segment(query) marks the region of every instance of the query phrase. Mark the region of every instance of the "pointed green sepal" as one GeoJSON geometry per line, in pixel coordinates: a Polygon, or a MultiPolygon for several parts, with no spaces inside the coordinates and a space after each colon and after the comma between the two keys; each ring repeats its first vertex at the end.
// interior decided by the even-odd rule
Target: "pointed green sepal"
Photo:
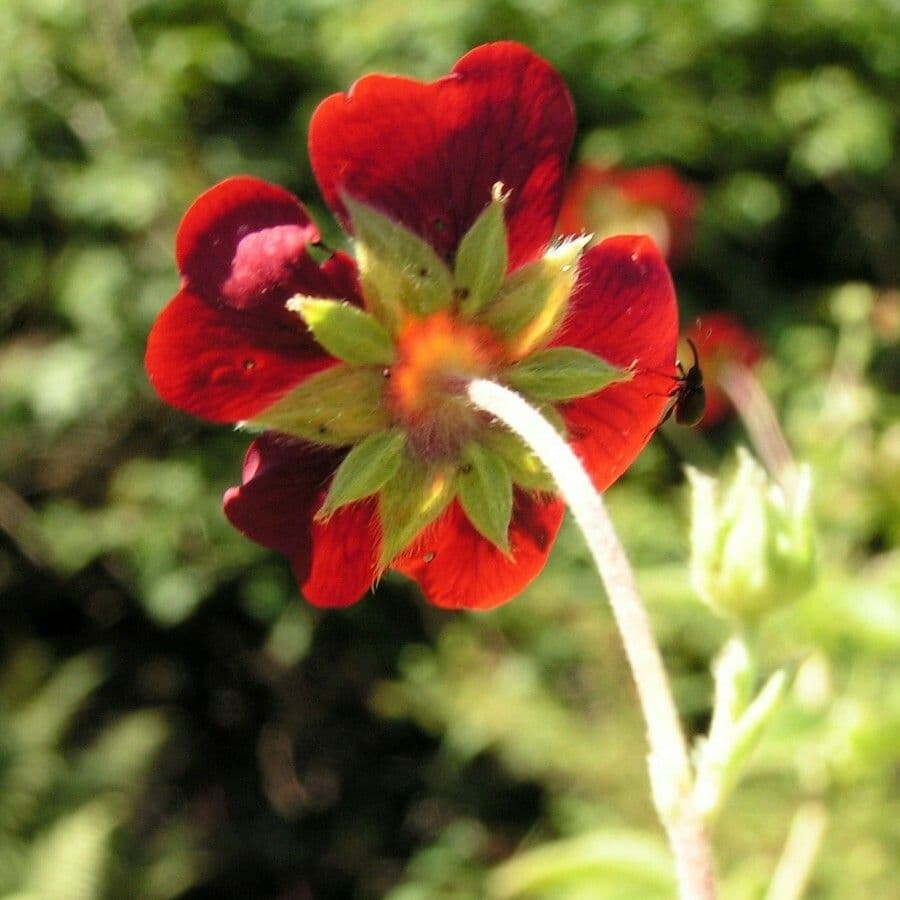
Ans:
{"type": "Polygon", "coordinates": [[[368,436],[351,450],[336,471],[327,495],[316,515],[317,520],[325,519],[341,506],[374,494],[395,475],[400,465],[407,434],[398,428],[368,436]]]}
{"type": "Polygon", "coordinates": [[[287,301],[287,308],[298,313],[312,333],[316,341],[333,356],[346,362],[363,365],[390,365],[394,359],[394,346],[390,336],[383,326],[373,317],[358,307],[343,301],[298,295],[287,301]]]}
{"type": "Polygon", "coordinates": [[[509,385],[529,398],[540,401],[559,402],[590,395],[613,383],[632,378],[630,371],[621,369],[584,350],[570,347],[555,347],[535,352],[505,372],[505,379],[509,385]]]}
{"type": "Polygon", "coordinates": [[[482,437],[482,441],[489,450],[501,459],[512,479],[513,483],[527,490],[547,492],[554,492],[556,487],[552,477],[534,452],[529,449],[516,434],[504,428],[492,428],[482,437]]]}
{"type": "Polygon", "coordinates": [[[405,314],[424,316],[449,306],[453,298],[453,276],[448,267],[429,244],[409,230],[368,206],[345,194],[342,199],[349,213],[355,238],[360,281],[367,305],[371,312],[390,329],[394,330],[405,314]]]}
{"type": "Polygon", "coordinates": [[[455,287],[461,313],[466,316],[474,315],[494,298],[503,284],[508,263],[508,251],[504,212],[506,198],[502,193],[502,185],[498,183],[494,188],[491,201],[462,238],[456,257],[454,273],[455,287]]]}
{"type": "Polygon", "coordinates": [[[458,480],[458,498],[466,515],[476,530],[505,553],[509,553],[508,531],[512,512],[513,498],[512,479],[509,470],[501,457],[482,445],[472,442],[464,448],[462,456],[463,463],[458,480]]]}
{"type": "Polygon", "coordinates": [[[542,258],[522,267],[508,277],[495,298],[482,309],[476,318],[505,338],[515,358],[521,358],[551,338],[564,317],[569,297],[577,279],[578,260],[588,241],[589,235],[564,241],[550,248],[542,258]]]}
{"type": "Polygon", "coordinates": [[[442,512],[453,498],[456,488],[455,478],[446,468],[423,463],[406,452],[401,455],[401,462],[397,472],[382,488],[379,494],[379,514],[382,531],[382,542],[379,566],[383,568],[411,543],[416,536],[442,512]]]}
{"type": "Polygon", "coordinates": [[[371,434],[387,429],[390,423],[384,402],[384,389],[385,381],[381,368],[355,367],[339,364],[308,378],[286,395],[252,419],[243,424],[252,428],[275,430],[316,443],[339,446],[354,444],[371,434]]]}

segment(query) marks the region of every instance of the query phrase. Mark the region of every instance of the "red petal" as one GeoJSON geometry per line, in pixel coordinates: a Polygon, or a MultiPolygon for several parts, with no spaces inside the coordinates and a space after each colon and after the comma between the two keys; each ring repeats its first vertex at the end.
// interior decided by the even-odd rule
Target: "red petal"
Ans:
{"type": "Polygon", "coordinates": [[[563,518],[564,504],[559,499],[540,499],[529,493],[517,490],[509,534],[512,560],[476,531],[456,501],[418,540],[413,547],[392,563],[392,567],[415,579],[419,584],[428,601],[437,606],[452,609],[489,609],[514,598],[543,568],[563,518]]]}
{"type": "Polygon", "coordinates": [[[499,181],[511,195],[507,208],[511,270],[537,256],[550,239],[560,204],[566,159],[574,133],[574,116],[571,98],[559,74],[525,47],[508,41],[480,46],[463,57],[448,76],[429,84],[398,77],[371,75],[356,82],[348,93],[331,95],[317,109],[310,124],[309,145],[313,168],[327,202],[347,226],[349,222],[340,198],[343,191],[396,219],[428,241],[450,262],[461,238],[490,199],[492,186],[499,181]]]}
{"type": "Polygon", "coordinates": [[[299,201],[284,189],[249,176],[240,176],[223,181],[202,194],[191,206],[182,220],[176,239],[176,258],[183,277],[183,287],[213,303],[221,303],[240,309],[282,305],[286,299],[298,292],[316,293],[319,268],[306,251],[307,245],[320,239],[318,230],[299,201]]]}
{"type": "MultiPolygon", "coordinates": [[[[297,316],[279,305],[246,310],[213,304],[189,292],[181,290],[162,311],[149,334],[145,363],[149,378],[163,400],[187,412],[215,422],[234,422],[250,418],[281,397],[285,392],[310,375],[335,363],[313,339],[297,316]]],[[[300,290],[314,295],[347,298],[359,303],[355,264],[344,254],[336,254],[321,266],[309,270],[300,290]]]]}
{"type": "Polygon", "coordinates": [[[226,307],[215,307],[194,295],[183,291],[174,297],[157,319],[149,335],[145,363],[150,381],[164,401],[196,416],[216,422],[235,422],[249,418],[269,406],[301,380],[335,362],[312,339],[299,320],[287,323],[276,317],[243,312],[226,307]]]}
{"type": "Polygon", "coordinates": [[[324,524],[314,522],[313,517],[324,498],[328,483],[340,460],[340,454],[267,433],[255,441],[247,451],[242,476],[242,485],[225,492],[224,512],[235,527],[250,538],[287,556],[303,594],[310,603],[324,607],[340,607],[355,603],[370,588],[374,577],[378,539],[374,503],[361,502],[342,508],[324,524]]]}
{"type": "Polygon", "coordinates": [[[629,202],[638,206],[655,207],[666,217],[670,231],[668,258],[673,262],[682,259],[690,245],[694,219],[701,204],[702,197],[699,190],[680,176],[676,170],[666,166],[654,166],[635,169],[608,168],[587,164],[582,164],[575,167],[568,181],[558,226],[559,233],[568,234],[595,230],[598,226],[590,214],[590,200],[598,191],[615,189],[629,202]]]}
{"type": "Polygon", "coordinates": [[[583,255],[567,321],[552,343],[583,348],[618,366],[633,368],[632,380],[612,385],[594,395],[567,404],[562,410],[573,446],[586,465],[598,490],[604,490],[629,467],[653,434],[672,390],[678,328],[675,292],[666,264],[652,240],[642,236],[621,236],[604,241],[583,255]]]}

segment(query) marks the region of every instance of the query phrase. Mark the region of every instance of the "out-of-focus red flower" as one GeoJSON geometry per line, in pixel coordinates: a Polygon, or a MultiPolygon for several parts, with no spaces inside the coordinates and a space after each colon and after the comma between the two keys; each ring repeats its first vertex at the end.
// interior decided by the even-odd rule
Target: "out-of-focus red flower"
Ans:
{"type": "Polygon", "coordinates": [[[698,352],[706,393],[706,411],[699,425],[704,428],[715,425],[728,415],[733,406],[720,385],[722,367],[730,363],[752,368],[762,356],[764,350],[762,340],[743,326],[731,315],[724,313],[711,313],[700,318],[686,331],[679,343],[680,358],[687,365],[692,359],[687,339],[693,340],[698,352]]]}
{"type": "Polygon", "coordinates": [[[596,240],[622,233],[643,233],[651,236],[669,262],[674,265],[683,260],[690,246],[695,218],[701,204],[702,197],[698,188],[686,181],[672,168],[665,166],[626,169],[583,163],[574,168],[568,180],[558,226],[560,233],[569,234],[584,232],[593,233],[596,240]]]}
{"type": "Polygon", "coordinates": [[[466,379],[486,376],[512,385],[558,418],[601,491],[622,474],[642,448],[660,415],[675,355],[678,315],[669,271],[654,244],[643,237],[617,237],[583,252],[583,241],[552,241],[574,127],[571,99],[558,73],[520,44],[504,42],[479,47],[462,58],[449,75],[430,84],[373,74],[321,103],[312,118],[308,143],[312,166],[326,201],[356,242],[356,259],[339,251],[319,265],[308,252],[319,233],[300,203],[283,189],[247,176],[228,179],[200,196],[185,214],[175,242],[182,286],[152,327],[146,354],[147,373],[162,399],[207,421],[240,423],[263,432],[247,451],[240,485],[224,495],[225,515],[248,537],[287,556],[306,599],[318,606],[345,606],[358,600],[387,566],[414,577],[431,603],[448,608],[488,609],[511,598],[543,568],[564,511],[545,472],[518,439],[467,404],[466,379]],[[606,387],[547,391],[574,357],[611,377],[606,387]]]}

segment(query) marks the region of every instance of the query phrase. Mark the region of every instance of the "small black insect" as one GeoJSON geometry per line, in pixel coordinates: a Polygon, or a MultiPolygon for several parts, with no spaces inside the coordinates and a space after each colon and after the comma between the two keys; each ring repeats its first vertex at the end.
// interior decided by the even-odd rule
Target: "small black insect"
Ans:
{"type": "Polygon", "coordinates": [[[703,376],[696,347],[689,337],[687,341],[691,348],[694,362],[686,372],[681,361],[676,361],[679,374],[675,379],[676,384],[669,396],[673,399],[662,416],[658,427],[665,423],[674,412],[676,423],[686,426],[695,426],[702,420],[706,405],[706,394],[703,382],[703,376]]]}

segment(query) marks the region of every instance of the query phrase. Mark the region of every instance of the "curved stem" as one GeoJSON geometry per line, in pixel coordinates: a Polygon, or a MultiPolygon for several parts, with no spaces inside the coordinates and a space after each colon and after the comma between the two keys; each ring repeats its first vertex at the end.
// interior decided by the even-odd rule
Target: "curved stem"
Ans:
{"type": "Polygon", "coordinates": [[[694,808],[692,798],[693,775],[685,739],[659,651],[631,567],[600,496],[572,449],[547,421],[516,393],[489,380],[475,379],[468,386],[468,396],[475,406],[491,414],[522,438],[552,474],[585,539],[605,587],[632,672],[646,724],[649,748],[648,763],[653,799],[673,851],[681,900],[712,900],[715,896],[712,856],[706,827],[694,808]]]}
{"type": "Polygon", "coordinates": [[[729,398],[743,421],[755,449],[772,477],[784,484],[792,478],[796,465],[772,405],[752,371],[745,365],[735,362],[729,362],[722,365],[718,376],[719,386],[729,398]]]}

